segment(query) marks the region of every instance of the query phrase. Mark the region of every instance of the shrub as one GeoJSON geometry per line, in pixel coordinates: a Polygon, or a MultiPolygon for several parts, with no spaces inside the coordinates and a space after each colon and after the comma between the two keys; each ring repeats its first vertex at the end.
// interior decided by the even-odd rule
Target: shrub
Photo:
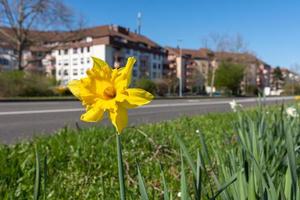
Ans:
{"type": "Polygon", "coordinates": [[[136,87],[139,88],[143,89],[153,94],[156,94],[156,84],[152,81],[148,79],[144,78],[141,79],[136,81],[136,87]]]}
{"type": "Polygon", "coordinates": [[[168,85],[166,81],[162,80],[158,80],[155,82],[156,86],[156,94],[160,96],[165,96],[168,92],[168,85]]]}
{"type": "Polygon", "coordinates": [[[258,95],[258,87],[255,85],[246,85],[245,88],[245,95],[248,96],[254,96],[258,95]]]}
{"type": "Polygon", "coordinates": [[[0,97],[15,97],[19,96],[23,97],[28,96],[49,96],[53,95],[53,91],[49,88],[54,84],[53,79],[48,78],[44,76],[38,74],[28,73],[20,71],[11,71],[9,72],[1,72],[0,75],[0,97]]]}
{"type": "Polygon", "coordinates": [[[300,87],[299,83],[287,83],[286,85],[285,83],[283,90],[284,90],[283,93],[285,95],[299,95],[300,93],[300,87]]]}

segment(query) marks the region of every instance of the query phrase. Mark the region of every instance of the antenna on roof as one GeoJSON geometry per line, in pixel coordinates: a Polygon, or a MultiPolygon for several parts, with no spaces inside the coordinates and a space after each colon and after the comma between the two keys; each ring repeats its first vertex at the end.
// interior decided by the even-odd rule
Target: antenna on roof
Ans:
{"type": "Polygon", "coordinates": [[[142,13],[140,12],[138,12],[137,17],[137,23],[138,29],[137,27],[138,31],[138,34],[141,34],[141,23],[142,13]]]}

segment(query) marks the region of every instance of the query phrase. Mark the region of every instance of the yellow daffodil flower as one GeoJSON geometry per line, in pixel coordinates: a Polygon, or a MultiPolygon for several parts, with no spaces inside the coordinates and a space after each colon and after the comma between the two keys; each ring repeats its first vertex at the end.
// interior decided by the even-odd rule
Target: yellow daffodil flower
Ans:
{"type": "Polygon", "coordinates": [[[153,95],[143,89],[133,88],[128,88],[131,82],[132,70],[135,62],[135,58],[131,57],[128,58],[126,66],[122,68],[113,69],[104,61],[98,58],[92,57],[94,63],[92,68],[87,71],[87,76],[79,80],[73,80],[68,83],[68,87],[75,97],[76,96],[86,108],[86,112],[81,115],[81,120],[88,122],[96,122],[101,120],[105,111],[109,111],[109,116],[119,135],[127,125],[128,119],[127,109],[136,107],[147,104],[153,99],[153,95]]]}

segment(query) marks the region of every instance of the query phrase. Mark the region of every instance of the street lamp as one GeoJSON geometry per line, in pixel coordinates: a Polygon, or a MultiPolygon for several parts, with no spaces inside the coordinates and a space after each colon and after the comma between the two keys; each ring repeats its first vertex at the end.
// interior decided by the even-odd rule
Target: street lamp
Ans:
{"type": "Polygon", "coordinates": [[[209,59],[209,67],[210,65],[212,69],[211,70],[211,74],[212,72],[211,76],[210,91],[210,97],[214,96],[213,95],[214,82],[215,76],[216,65],[215,54],[211,51],[210,50],[207,54],[209,59]]]}
{"type": "Polygon", "coordinates": [[[182,92],[183,88],[183,72],[182,72],[183,70],[182,63],[183,65],[182,60],[182,49],[180,45],[180,44],[182,41],[183,40],[178,40],[179,54],[179,59],[180,63],[179,64],[179,96],[181,97],[183,96],[182,92]]]}
{"type": "Polygon", "coordinates": [[[292,95],[295,95],[295,75],[291,73],[289,75],[292,80],[292,95]]]}

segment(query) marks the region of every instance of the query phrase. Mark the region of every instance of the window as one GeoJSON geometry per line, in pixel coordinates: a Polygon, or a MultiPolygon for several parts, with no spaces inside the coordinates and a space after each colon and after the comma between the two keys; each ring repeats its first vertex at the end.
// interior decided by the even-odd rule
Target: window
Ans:
{"type": "Polygon", "coordinates": [[[87,52],[90,52],[90,47],[87,47],[87,52]]]}
{"type": "Polygon", "coordinates": [[[80,71],[81,75],[84,75],[84,70],[85,72],[84,68],[81,68],[81,73],[80,71]]]}
{"type": "Polygon", "coordinates": [[[85,48],[81,47],[81,53],[84,53],[84,49],[85,48]]]}
{"type": "Polygon", "coordinates": [[[61,55],[61,50],[58,50],[58,55],[61,55]]]}
{"type": "Polygon", "coordinates": [[[58,70],[58,75],[61,75],[61,70],[58,70]]]}
{"type": "Polygon", "coordinates": [[[86,42],[92,42],[93,38],[92,40],[92,37],[86,37],[86,42]]]}
{"type": "Polygon", "coordinates": [[[138,45],[140,46],[138,47],[147,48],[147,44],[143,43],[139,43],[138,45]]]}
{"type": "Polygon", "coordinates": [[[161,69],[161,64],[158,64],[158,69],[161,69]]]}
{"type": "Polygon", "coordinates": [[[84,64],[84,58],[81,58],[81,64],[84,64]]]}
{"type": "Polygon", "coordinates": [[[156,72],[153,72],[152,74],[152,78],[156,78],[156,72]]]}
{"type": "Polygon", "coordinates": [[[73,65],[77,65],[78,63],[77,62],[77,58],[74,58],[73,61],[73,65]]]}
{"type": "Polygon", "coordinates": [[[73,48],[73,54],[77,54],[77,50],[79,50],[77,48],[73,48]]]}
{"type": "Polygon", "coordinates": [[[76,76],[78,75],[78,69],[73,69],[73,75],[76,76]]]}
{"type": "Polygon", "coordinates": [[[153,65],[153,69],[156,69],[157,67],[155,62],[153,65]]]}
{"type": "Polygon", "coordinates": [[[68,74],[68,70],[66,68],[64,71],[64,75],[67,76],[68,74]]]}
{"type": "Polygon", "coordinates": [[[157,73],[157,78],[161,78],[161,73],[157,73]]]}
{"type": "Polygon", "coordinates": [[[136,77],[137,77],[137,71],[134,67],[133,72],[133,76],[136,77]]]}
{"type": "Polygon", "coordinates": [[[68,53],[68,49],[65,49],[64,52],[65,55],[69,54],[68,53]]]}
{"type": "Polygon", "coordinates": [[[90,58],[87,58],[86,62],[89,63],[90,63],[90,58]]]}
{"type": "Polygon", "coordinates": [[[0,64],[3,65],[8,65],[9,63],[9,61],[8,60],[4,58],[0,58],[0,64]]]}

